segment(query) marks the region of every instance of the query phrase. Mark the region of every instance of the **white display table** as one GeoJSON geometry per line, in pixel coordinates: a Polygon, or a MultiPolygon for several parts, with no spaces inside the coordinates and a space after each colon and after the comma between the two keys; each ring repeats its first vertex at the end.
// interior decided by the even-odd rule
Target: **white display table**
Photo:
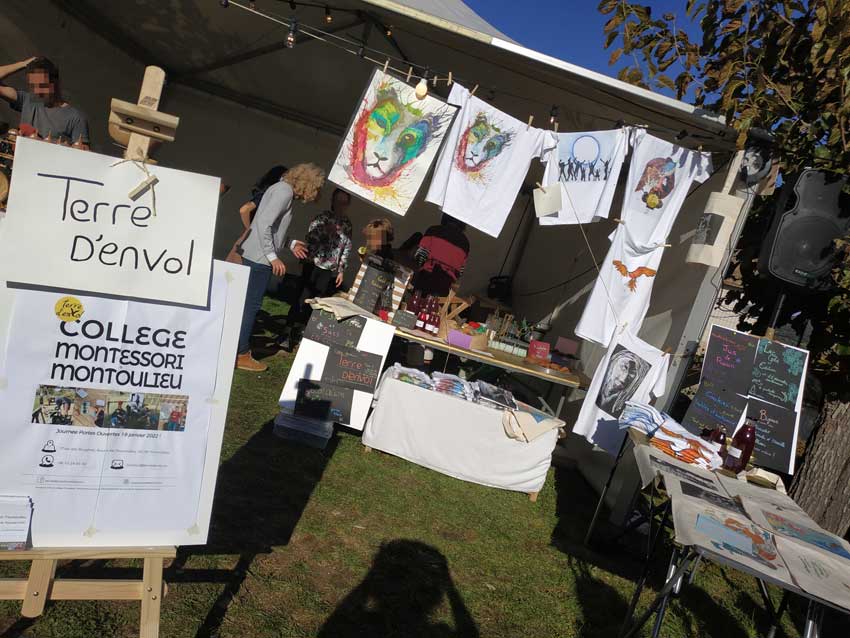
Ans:
{"type": "Polygon", "coordinates": [[[385,377],[376,394],[376,406],[366,424],[362,440],[364,445],[396,456],[453,477],[487,486],[528,493],[534,500],[544,484],[551,461],[551,455],[557,440],[557,429],[550,430],[528,444],[509,438],[503,429],[501,411],[385,377]]]}

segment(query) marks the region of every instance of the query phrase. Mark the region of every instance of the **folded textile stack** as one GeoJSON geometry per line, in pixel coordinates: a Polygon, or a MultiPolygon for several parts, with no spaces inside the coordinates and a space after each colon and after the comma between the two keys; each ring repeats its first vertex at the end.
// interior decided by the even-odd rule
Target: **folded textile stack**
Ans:
{"type": "Polygon", "coordinates": [[[476,401],[476,390],[474,386],[457,376],[435,372],[432,376],[434,384],[434,389],[439,392],[462,398],[469,401],[476,401]]]}
{"type": "Polygon", "coordinates": [[[429,375],[417,369],[404,367],[396,363],[387,370],[388,377],[427,389],[434,389],[434,383],[429,375]]]}
{"type": "Polygon", "coordinates": [[[517,404],[511,392],[502,388],[490,384],[479,380],[476,384],[478,391],[479,403],[499,409],[517,409],[517,404]]]}
{"type": "Polygon", "coordinates": [[[633,427],[650,437],[649,445],[681,461],[709,470],[718,469],[722,464],[722,459],[719,454],[720,445],[694,436],[668,415],[647,404],[628,401],[619,420],[621,428],[633,427]]]}

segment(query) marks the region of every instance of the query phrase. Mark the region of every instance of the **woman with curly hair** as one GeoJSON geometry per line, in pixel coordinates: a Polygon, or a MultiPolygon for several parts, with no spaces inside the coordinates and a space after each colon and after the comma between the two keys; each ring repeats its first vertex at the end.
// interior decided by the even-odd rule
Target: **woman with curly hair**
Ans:
{"type": "Polygon", "coordinates": [[[318,199],[325,180],[325,172],[311,162],[297,165],[286,171],[280,181],[267,189],[261,200],[248,234],[241,246],[242,263],[251,269],[246,297],[238,346],[237,368],[254,372],[264,372],[268,367],[252,358],[250,348],[250,338],[258,311],[272,274],[282,278],[286,270],[280,256],[286,247],[286,234],[292,218],[293,203],[296,199],[307,204],[318,199]]]}

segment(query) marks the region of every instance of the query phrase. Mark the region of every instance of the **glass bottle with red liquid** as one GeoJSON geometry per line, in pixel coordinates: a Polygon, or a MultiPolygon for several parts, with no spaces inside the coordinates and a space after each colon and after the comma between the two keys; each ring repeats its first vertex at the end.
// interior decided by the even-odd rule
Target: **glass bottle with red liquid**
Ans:
{"type": "Polygon", "coordinates": [[[754,448],[756,436],[755,421],[748,416],[744,424],[735,434],[727,450],[727,454],[724,460],[723,468],[736,473],[736,474],[745,469],[750,459],[754,448]]]}

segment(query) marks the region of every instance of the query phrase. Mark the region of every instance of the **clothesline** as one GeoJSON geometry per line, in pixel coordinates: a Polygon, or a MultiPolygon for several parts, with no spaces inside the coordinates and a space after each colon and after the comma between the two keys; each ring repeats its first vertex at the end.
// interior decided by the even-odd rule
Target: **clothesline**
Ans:
{"type": "MultiPolygon", "coordinates": [[[[449,84],[450,80],[472,85],[478,89],[478,84],[449,72],[441,72],[433,71],[430,66],[418,64],[407,59],[398,57],[368,46],[365,42],[353,40],[317,27],[298,23],[298,32],[391,71],[404,78],[407,82],[423,80],[430,81],[434,87],[441,82],[449,84]],[[369,56],[367,52],[372,54],[377,57],[369,56]]],[[[605,120],[620,127],[625,126],[643,127],[655,132],[674,135],[679,142],[687,138],[708,140],[715,139],[710,136],[687,132],[685,128],[677,129],[637,122],[628,122],[621,118],[613,118],[594,113],[586,112],[571,106],[568,111],[593,118],[605,120]]],[[[518,95],[491,85],[488,89],[487,101],[494,101],[497,94],[544,107],[551,107],[551,112],[557,112],[561,106],[537,100],[526,95],[518,95]]],[[[236,1],[232,1],[228,4],[291,29],[295,21],[268,11],[261,11],[236,1]]],[[[524,78],[535,80],[533,76],[517,71],[511,71],[524,78]]],[[[445,46],[452,51],[453,47],[445,46]]]]}

